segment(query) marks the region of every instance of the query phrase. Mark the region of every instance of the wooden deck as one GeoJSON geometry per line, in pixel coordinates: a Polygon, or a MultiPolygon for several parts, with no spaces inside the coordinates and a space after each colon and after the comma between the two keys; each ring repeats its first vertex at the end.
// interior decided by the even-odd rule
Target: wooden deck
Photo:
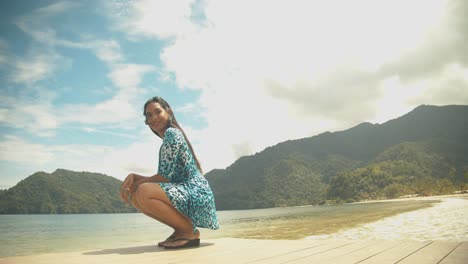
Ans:
{"type": "Polygon", "coordinates": [[[166,250],[153,245],[144,245],[132,247],[80,252],[57,253],[31,256],[12,257],[0,259],[0,263],[110,263],[114,264],[125,263],[135,263],[139,264],[150,263],[252,263],[258,264],[269,263],[324,263],[343,264],[354,263],[371,264],[399,263],[426,264],[432,263],[453,264],[468,264],[468,242],[414,241],[373,240],[361,241],[347,240],[263,240],[223,238],[202,241],[200,248],[172,250],[166,250]]]}

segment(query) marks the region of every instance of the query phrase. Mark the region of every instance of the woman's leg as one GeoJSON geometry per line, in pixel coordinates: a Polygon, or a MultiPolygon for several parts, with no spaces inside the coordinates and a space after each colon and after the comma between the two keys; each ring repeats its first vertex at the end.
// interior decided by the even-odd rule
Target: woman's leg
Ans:
{"type": "MultiPolygon", "coordinates": [[[[140,205],[136,199],[136,192],[133,192],[130,200],[131,204],[137,209],[144,214],[154,219],[167,225],[168,225],[168,223],[164,223],[163,220],[155,215],[151,214],[151,212],[147,211],[140,205]]],[[[175,236],[175,230],[170,236],[163,241],[159,242],[158,241],[158,246],[163,246],[164,244],[165,243],[170,241],[173,240],[174,234],[175,236]]]]}
{"type": "MultiPolygon", "coordinates": [[[[130,200],[132,205],[141,212],[146,215],[160,222],[163,222],[163,219],[160,218],[155,215],[151,214],[152,213],[148,211],[141,205],[140,205],[136,198],[136,192],[133,192],[130,200]]],[[[163,223],[167,225],[169,224],[165,223],[163,223]]]]}
{"type": "MultiPolygon", "coordinates": [[[[190,220],[173,207],[171,202],[164,191],[159,184],[149,183],[144,183],[138,187],[135,197],[137,204],[139,204],[143,210],[143,212],[147,212],[150,216],[163,223],[171,227],[175,230],[175,239],[180,238],[194,239],[199,237],[199,233],[194,234],[192,225],[190,220]]],[[[175,246],[187,243],[187,241],[176,241],[172,242],[168,242],[168,245],[175,246]]]]}

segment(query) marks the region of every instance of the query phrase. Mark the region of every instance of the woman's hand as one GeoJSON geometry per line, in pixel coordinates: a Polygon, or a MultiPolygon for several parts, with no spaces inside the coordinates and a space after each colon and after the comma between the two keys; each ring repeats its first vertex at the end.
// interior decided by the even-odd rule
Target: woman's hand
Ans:
{"type": "Polygon", "coordinates": [[[120,196],[123,201],[129,204],[131,204],[128,198],[129,195],[135,192],[138,188],[140,184],[147,182],[149,182],[151,177],[147,177],[143,176],[133,173],[130,173],[126,178],[122,184],[120,192],[120,196]]]}
{"type": "Polygon", "coordinates": [[[130,173],[126,178],[122,184],[120,191],[120,196],[123,201],[129,204],[130,204],[130,201],[128,200],[128,196],[136,191],[141,184],[148,182],[169,182],[169,180],[162,176],[158,174],[156,174],[150,177],[142,176],[134,173],[130,173]]]}
{"type": "Polygon", "coordinates": [[[132,173],[128,175],[124,181],[121,186],[120,192],[120,196],[123,201],[129,204],[130,204],[130,200],[129,202],[128,197],[131,192],[135,181],[138,175],[132,173]]]}

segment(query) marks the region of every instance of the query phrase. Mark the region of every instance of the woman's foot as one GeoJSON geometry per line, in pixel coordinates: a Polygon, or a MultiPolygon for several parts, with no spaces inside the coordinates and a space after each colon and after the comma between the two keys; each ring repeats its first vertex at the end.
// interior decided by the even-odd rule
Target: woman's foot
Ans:
{"type": "Polygon", "coordinates": [[[173,241],[176,235],[176,232],[174,232],[174,233],[164,240],[165,241],[158,242],[158,247],[164,247],[166,243],[168,243],[172,241],[172,239],[173,241]]]}
{"type": "Polygon", "coordinates": [[[163,247],[171,249],[185,247],[183,246],[190,247],[199,246],[199,241],[200,233],[197,229],[196,233],[191,232],[193,231],[187,232],[182,232],[175,234],[174,238],[170,241],[166,243],[163,244],[163,247]]]}

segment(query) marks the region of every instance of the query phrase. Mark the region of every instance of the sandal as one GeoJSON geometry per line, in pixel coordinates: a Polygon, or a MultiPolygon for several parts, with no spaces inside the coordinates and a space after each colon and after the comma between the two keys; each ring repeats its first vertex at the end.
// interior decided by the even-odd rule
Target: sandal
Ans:
{"type": "Polygon", "coordinates": [[[180,241],[187,241],[187,243],[181,245],[175,246],[162,246],[166,249],[174,249],[183,248],[198,247],[200,244],[200,240],[199,238],[195,239],[179,238],[171,241],[171,242],[180,241]]]}
{"type": "Polygon", "coordinates": [[[175,235],[174,234],[172,235],[167,238],[165,238],[167,239],[161,242],[158,242],[158,247],[164,247],[164,243],[172,242],[175,238],[175,235]]]}

